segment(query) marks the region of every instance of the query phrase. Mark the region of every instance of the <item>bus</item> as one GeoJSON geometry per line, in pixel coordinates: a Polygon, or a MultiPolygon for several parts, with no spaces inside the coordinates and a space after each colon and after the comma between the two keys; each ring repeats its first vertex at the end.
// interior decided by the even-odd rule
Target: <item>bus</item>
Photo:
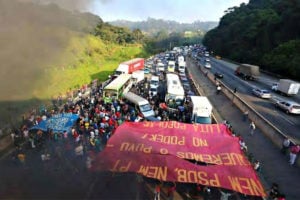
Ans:
{"type": "Polygon", "coordinates": [[[104,87],[103,92],[103,98],[105,103],[110,103],[115,99],[119,99],[125,93],[129,91],[132,85],[132,75],[130,74],[121,74],[110,83],[106,86],[104,87]]]}
{"type": "Polygon", "coordinates": [[[165,101],[169,107],[177,108],[177,106],[182,105],[185,97],[184,94],[184,90],[182,86],[178,75],[177,74],[169,73],[165,75],[167,76],[166,77],[167,89],[165,99],[165,101]]]}

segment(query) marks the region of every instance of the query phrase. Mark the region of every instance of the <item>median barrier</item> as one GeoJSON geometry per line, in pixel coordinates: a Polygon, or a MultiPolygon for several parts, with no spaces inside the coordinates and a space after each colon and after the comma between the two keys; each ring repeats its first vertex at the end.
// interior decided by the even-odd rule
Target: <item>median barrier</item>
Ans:
{"type": "MultiPolygon", "coordinates": [[[[218,82],[221,86],[222,87],[222,91],[221,91],[231,102],[232,100],[232,105],[234,105],[240,110],[241,110],[243,114],[245,111],[248,111],[248,119],[254,122],[256,126],[260,129],[261,132],[265,135],[271,140],[274,145],[281,149],[284,138],[289,138],[288,136],[281,131],[276,127],[268,120],[259,113],[251,106],[247,103],[241,98],[232,90],[228,87],[222,81],[218,80],[218,82]]],[[[202,73],[206,75],[209,80],[214,84],[216,85],[216,83],[214,75],[206,70],[205,70],[203,66],[198,67],[202,73]]],[[[300,165],[300,160],[298,155],[296,163],[299,167],[300,165]]],[[[296,142],[291,139],[290,140],[293,145],[297,144],[296,142]]]]}

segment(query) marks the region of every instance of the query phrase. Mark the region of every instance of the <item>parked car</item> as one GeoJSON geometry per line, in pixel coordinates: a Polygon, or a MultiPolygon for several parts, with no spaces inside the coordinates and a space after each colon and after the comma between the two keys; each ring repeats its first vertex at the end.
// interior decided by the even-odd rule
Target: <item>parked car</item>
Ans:
{"type": "Polygon", "coordinates": [[[210,69],[211,68],[211,64],[207,62],[205,64],[205,68],[210,69]]]}
{"type": "Polygon", "coordinates": [[[284,101],[280,100],[275,103],[275,106],[283,110],[288,114],[300,114],[300,104],[294,103],[296,102],[288,101],[284,101]]]}
{"type": "Polygon", "coordinates": [[[216,78],[223,78],[223,74],[219,73],[220,72],[215,72],[214,75],[216,78]]]}
{"type": "Polygon", "coordinates": [[[267,98],[265,99],[270,98],[271,98],[272,95],[271,94],[268,90],[256,88],[253,88],[252,91],[253,94],[261,98],[267,98]]]}

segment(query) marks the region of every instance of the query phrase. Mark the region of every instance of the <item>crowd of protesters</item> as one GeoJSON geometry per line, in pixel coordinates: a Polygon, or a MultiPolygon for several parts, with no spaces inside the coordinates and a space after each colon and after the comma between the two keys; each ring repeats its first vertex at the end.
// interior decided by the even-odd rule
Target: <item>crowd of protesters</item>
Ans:
{"type": "MultiPolygon", "coordinates": [[[[87,169],[91,167],[93,159],[90,152],[96,153],[101,152],[109,139],[113,134],[115,129],[123,123],[127,121],[133,122],[145,120],[135,107],[131,106],[123,99],[115,99],[110,103],[105,103],[102,97],[102,93],[104,85],[93,82],[89,86],[84,86],[77,90],[74,95],[69,95],[64,102],[61,96],[54,100],[52,109],[43,109],[31,112],[29,116],[25,117],[21,128],[12,130],[11,135],[17,150],[13,155],[13,159],[18,161],[21,165],[25,165],[26,161],[26,156],[24,152],[24,148],[34,149],[41,148],[41,162],[50,161],[53,154],[47,148],[43,148],[48,141],[60,143],[64,144],[66,148],[74,152],[74,156],[83,158],[82,160],[87,169]],[[37,124],[42,120],[45,120],[58,113],[73,113],[79,116],[70,133],[66,132],[57,133],[51,130],[44,131],[38,130],[30,130],[31,127],[37,124]]],[[[173,105],[173,109],[169,109],[161,95],[151,95],[148,91],[149,88],[147,80],[133,85],[132,91],[145,98],[149,101],[155,113],[155,117],[159,120],[163,121],[174,120],[182,122],[191,123],[191,115],[188,95],[184,104],[177,107],[173,105]]],[[[199,185],[188,185],[188,195],[193,196],[201,195],[207,199],[211,196],[224,196],[236,195],[235,193],[199,185]]],[[[228,121],[223,121],[231,131],[233,135],[239,138],[241,149],[247,154],[248,149],[242,137],[236,134],[231,125],[228,121]]],[[[173,192],[177,189],[187,188],[187,184],[172,184],[168,184],[168,198],[173,199],[173,192]]],[[[261,169],[260,161],[252,159],[253,167],[258,173],[261,169]]],[[[277,195],[269,193],[271,199],[279,199],[279,197],[283,199],[284,195],[279,192],[277,184],[277,195]]],[[[159,200],[160,185],[156,185],[155,190],[155,198],[159,200]]],[[[289,147],[288,141],[284,142],[282,152],[286,153],[289,147]]],[[[250,134],[252,135],[254,131],[252,123],[250,125],[250,134]]],[[[248,113],[243,116],[246,122],[248,113]]],[[[291,159],[291,165],[296,160],[291,159]]]]}

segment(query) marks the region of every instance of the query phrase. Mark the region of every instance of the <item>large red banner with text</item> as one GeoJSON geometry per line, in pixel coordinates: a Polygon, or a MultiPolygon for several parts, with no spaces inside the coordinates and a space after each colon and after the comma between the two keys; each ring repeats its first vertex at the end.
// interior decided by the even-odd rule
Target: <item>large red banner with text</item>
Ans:
{"type": "Polygon", "coordinates": [[[225,125],[221,124],[211,124],[207,125],[201,124],[186,124],[172,121],[170,122],[148,122],[134,123],[128,122],[118,127],[113,136],[110,138],[106,147],[95,159],[93,165],[92,170],[109,170],[115,172],[136,172],[147,177],[158,179],[164,181],[171,181],[191,183],[198,183],[204,185],[229,189],[249,195],[261,196],[265,196],[264,190],[251,164],[246,158],[240,148],[238,138],[233,137],[225,125]]]}

